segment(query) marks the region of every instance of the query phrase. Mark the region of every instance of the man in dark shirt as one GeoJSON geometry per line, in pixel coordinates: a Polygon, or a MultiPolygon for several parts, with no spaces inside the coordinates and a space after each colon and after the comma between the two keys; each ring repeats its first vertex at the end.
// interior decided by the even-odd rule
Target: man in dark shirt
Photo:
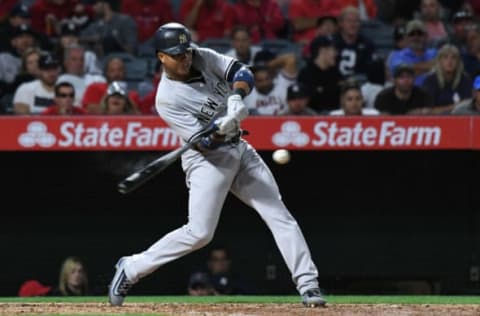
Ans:
{"type": "Polygon", "coordinates": [[[311,58],[299,73],[297,81],[305,86],[309,92],[310,100],[307,106],[320,114],[328,114],[331,110],[338,109],[339,103],[341,75],[337,68],[336,61],[337,50],[331,37],[319,36],[312,41],[311,46],[311,58]]]}
{"type": "Polygon", "coordinates": [[[433,106],[432,97],[422,89],[414,85],[414,70],[412,66],[407,64],[401,64],[395,68],[394,75],[394,85],[381,91],[378,95],[375,101],[375,108],[384,114],[398,115],[399,114],[426,114],[430,113],[429,108],[433,106]]]}

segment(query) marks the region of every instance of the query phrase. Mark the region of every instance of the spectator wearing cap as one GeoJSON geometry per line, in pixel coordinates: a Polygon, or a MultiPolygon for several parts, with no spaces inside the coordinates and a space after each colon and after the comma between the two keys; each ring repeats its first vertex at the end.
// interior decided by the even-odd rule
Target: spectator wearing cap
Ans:
{"type": "Polygon", "coordinates": [[[337,66],[344,79],[345,79],[353,75],[357,76],[366,75],[369,65],[373,62],[376,57],[375,52],[376,49],[374,43],[369,39],[360,33],[360,29],[361,23],[359,9],[350,6],[342,9],[338,19],[339,23],[339,31],[333,38],[338,52],[337,59],[337,66]]]}
{"type": "Polygon", "coordinates": [[[475,77],[473,82],[472,89],[472,98],[463,101],[457,104],[452,110],[451,114],[458,115],[480,115],[480,75],[475,77]]]}
{"type": "MultiPolygon", "coordinates": [[[[398,23],[400,24],[395,25],[393,33],[393,41],[394,45],[393,50],[391,50],[386,58],[385,65],[389,65],[391,61],[392,56],[396,54],[400,51],[404,49],[408,46],[408,42],[406,34],[406,24],[402,23],[398,23]]],[[[386,79],[385,77],[386,82],[391,82],[393,75],[390,71],[389,67],[385,66],[385,73],[386,79]]]]}
{"type": "Polygon", "coordinates": [[[17,88],[13,97],[14,114],[24,115],[29,114],[38,114],[54,102],[54,90],[60,71],[60,65],[57,59],[50,53],[42,53],[39,59],[38,65],[40,72],[39,78],[30,82],[24,83],[17,88]]]}
{"type": "Polygon", "coordinates": [[[252,69],[254,76],[254,87],[251,92],[244,100],[247,107],[252,115],[279,115],[287,109],[287,101],[286,94],[288,86],[294,83],[298,74],[297,67],[297,62],[296,55],[292,53],[281,54],[277,56],[268,51],[261,51],[256,55],[252,69]]]}
{"type": "Polygon", "coordinates": [[[364,101],[360,86],[358,83],[352,80],[348,80],[342,84],[340,96],[340,109],[334,110],[330,112],[330,115],[338,116],[347,116],[370,115],[378,115],[379,111],[373,108],[365,108],[364,101]]]}
{"type": "Polygon", "coordinates": [[[218,294],[215,290],[213,286],[208,273],[204,272],[193,272],[189,278],[187,289],[189,296],[201,296],[216,295],[218,294]]]}
{"type": "Polygon", "coordinates": [[[103,98],[101,105],[102,113],[108,115],[119,115],[136,114],[140,114],[135,103],[129,98],[125,85],[121,82],[115,81],[109,84],[106,95],[103,98]]]}
{"type": "Polygon", "coordinates": [[[0,37],[3,41],[0,41],[0,51],[4,51],[10,49],[10,41],[13,33],[16,27],[23,24],[28,25],[30,24],[30,13],[28,8],[25,4],[17,3],[10,11],[6,17],[5,21],[0,24],[0,37]]]}
{"type": "MultiPolygon", "coordinates": [[[[107,92],[109,84],[115,81],[120,82],[123,87],[127,88],[127,83],[125,80],[125,63],[120,57],[111,57],[107,59],[104,68],[104,73],[107,82],[95,82],[88,85],[84,93],[81,103],[83,108],[90,114],[102,114],[101,105],[102,99],[107,92]]],[[[136,90],[129,90],[128,92],[129,98],[135,102],[135,104],[140,104],[140,98],[136,90]]],[[[146,113],[150,114],[151,112],[146,113]]]]}
{"type": "Polygon", "coordinates": [[[423,22],[419,20],[412,20],[407,23],[406,29],[408,45],[405,49],[392,53],[392,54],[388,61],[389,72],[393,73],[396,67],[401,64],[411,64],[415,73],[415,85],[421,85],[427,72],[429,72],[433,66],[435,57],[437,54],[437,48],[427,48],[427,36],[425,27],[423,22]]]}
{"type": "Polygon", "coordinates": [[[73,44],[75,45],[68,46],[64,49],[63,66],[64,71],[58,79],[59,82],[63,81],[70,82],[75,88],[76,95],[75,100],[75,105],[80,105],[87,86],[95,82],[106,82],[104,75],[85,73],[85,48],[79,45],[73,44]]]}
{"type": "Polygon", "coordinates": [[[289,5],[287,18],[290,20],[293,30],[293,41],[301,45],[308,45],[317,35],[318,20],[325,16],[330,16],[337,17],[340,10],[337,1],[333,0],[291,0],[289,5]]]}
{"type": "Polygon", "coordinates": [[[309,92],[310,98],[307,106],[320,114],[326,114],[331,110],[338,108],[340,88],[339,84],[343,79],[338,69],[336,60],[337,50],[331,37],[319,36],[314,39],[310,45],[311,57],[302,68],[299,73],[297,81],[305,86],[309,92]]]}
{"type": "Polygon", "coordinates": [[[45,115],[77,115],[86,114],[86,111],[82,108],[74,106],[75,91],[73,85],[68,82],[60,82],[55,85],[55,90],[54,103],[41,112],[40,114],[45,115]]]}
{"type": "MultiPolygon", "coordinates": [[[[59,36],[56,48],[55,50],[57,55],[61,60],[62,65],[65,52],[66,47],[76,45],[80,45],[79,32],[80,31],[78,27],[75,23],[71,22],[65,22],[67,23],[62,23],[60,36],[59,36]]],[[[102,73],[97,56],[93,51],[85,49],[84,58],[84,63],[85,73],[95,75],[101,75],[102,73]]]]}
{"type": "Polygon", "coordinates": [[[452,27],[450,37],[450,42],[459,48],[459,49],[462,54],[467,51],[467,37],[468,31],[475,27],[474,21],[474,17],[471,12],[464,10],[460,10],[453,15],[452,20],[452,27]]]}
{"type": "Polygon", "coordinates": [[[179,20],[192,31],[192,36],[195,41],[201,42],[210,38],[228,38],[231,34],[234,23],[234,13],[232,5],[229,1],[219,0],[184,0],[181,4],[179,12],[179,20]]]}
{"type": "Polygon", "coordinates": [[[8,83],[12,83],[16,76],[19,72],[21,64],[21,56],[30,48],[34,47],[36,43],[36,35],[34,31],[26,24],[21,24],[14,29],[12,35],[10,42],[11,47],[9,51],[7,51],[0,53],[0,81],[8,83]]]}
{"type": "Polygon", "coordinates": [[[480,30],[475,28],[468,32],[466,50],[462,55],[461,53],[463,64],[464,62],[464,67],[465,71],[469,74],[471,78],[473,78],[480,73],[480,30]]]}
{"type": "MultiPolygon", "coordinates": [[[[317,26],[316,30],[315,37],[324,36],[332,36],[338,32],[338,27],[337,18],[334,16],[321,16],[317,21],[317,26]]],[[[304,45],[302,51],[302,56],[305,60],[306,59],[310,58],[311,54],[310,47],[310,43],[307,44],[309,45],[304,45]]]]}
{"type": "Polygon", "coordinates": [[[285,112],[281,113],[282,115],[291,116],[308,116],[319,115],[314,110],[308,107],[309,95],[308,91],[304,85],[300,83],[294,83],[288,87],[287,94],[287,99],[288,107],[285,112]]]}
{"type": "Polygon", "coordinates": [[[420,18],[422,21],[424,23],[427,35],[427,40],[430,46],[436,46],[436,44],[444,41],[448,39],[448,33],[447,28],[442,19],[442,6],[438,0],[422,0],[420,7],[420,18]]]}
{"type": "Polygon", "coordinates": [[[137,25],[134,19],[128,15],[116,12],[118,1],[112,0],[95,0],[93,6],[93,10],[95,15],[94,19],[80,34],[80,41],[93,45],[93,49],[100,58],[107,56],[111,53],[120,52],[135,54],[138,41],[137,25]]]}
{"type": "Polygon", "coordinates": [[[432,96],[434,107],[430,108],[432,114],[449,114],[455,105],[463,100],[471,98],[472,94],[472,82],[471,78],[464,70],[464,66],[458,48],[450,44],[444,44],[439,51],[432,72],[427,75],[423,83],[422,88],[432,96]]]}
{"type": "Polygon", "coordinates": [[[406,64],[400,64],[395,69],[393,74],[394,78],[393,82],[393,86],[386,88],[379,93],[375,101],[375,108],[383,114],[395,115],[408,114],[427,114],[431,111],[429,108],[433,106],[433,101],[431,96],[421,88],[414,85],[415,71],[412,65],[406,64]]]}

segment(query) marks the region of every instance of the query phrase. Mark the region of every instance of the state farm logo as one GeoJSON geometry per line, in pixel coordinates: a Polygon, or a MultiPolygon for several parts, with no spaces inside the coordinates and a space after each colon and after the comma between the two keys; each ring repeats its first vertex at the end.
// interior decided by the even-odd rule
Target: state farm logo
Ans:
{"type": "Polygon", "coordinates": [[[21,146],[29,148],[37,145],[46,148],[51,147],[56,143],[56,138],[54,134],[48,132],[47,127],[44,123],[35,121],[30,123],[27,127],[27,131],[18,137],[18,141],[21,146]]]}
{"type": "Polygon", "coordinates": [[[309,135],[301,131],[301,126],[298,122],[292,121],[288,121],[283,123],[281,127],[281,131],[274,134],[272,138],[272,142],[276,145],[280,147],[288,146],[289,145],[293,145],[298,147],[302,147],[308,144],[310,139],[309,135]]]}

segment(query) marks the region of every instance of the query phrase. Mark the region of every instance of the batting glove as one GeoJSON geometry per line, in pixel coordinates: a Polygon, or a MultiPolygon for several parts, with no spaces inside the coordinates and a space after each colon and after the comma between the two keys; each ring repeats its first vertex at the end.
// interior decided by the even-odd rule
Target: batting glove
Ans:
{"type": "Polygon", "coordinates": [[[221,135],[230,136],[235,135],[238,133],[239,129],[239,123],[237,119],[229,115],[228,115],[221,117],[216,120],[215,123],[218,127],[218,129],[217,133],[221,135]]]}
{"type": "Polygon", "coordinates": [[[237,94],[233,94],[228,97],[227,101],[227,105],[228,111],[227,109],[228,116],[235,118],[238,122],[239,122],[248,116],[248,111],[247,107],[243,101],[241,95],[237,94]]]}

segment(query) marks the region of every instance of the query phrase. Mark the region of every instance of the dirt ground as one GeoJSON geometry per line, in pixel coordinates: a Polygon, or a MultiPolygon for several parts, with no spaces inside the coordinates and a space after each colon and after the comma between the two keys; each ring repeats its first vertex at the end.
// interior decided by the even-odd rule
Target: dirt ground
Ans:
{"type": "Polygon", "coordinates": [[[126,315],[132,315],[146,313],[165,315],[179,315],[192,316],[196,315],[207,316],[255,316],[276,315],[301,316],[317,315],[340,316],[382,316],[386,315],[399,316],[437,316],[441,315],[462,316],[480,316],[480,305],[399,305],[377,304],[330,304],[323,308],[307,308],[297,304],[178,304],[128,303],[121,307],[112,307],[105,303],[90,303],[86,304],[68,303],[0,303],[0,315],[50,315],[67,314],[72,315],[76,314],[89,315],[113,315],[117,314],[126,315]]]}

